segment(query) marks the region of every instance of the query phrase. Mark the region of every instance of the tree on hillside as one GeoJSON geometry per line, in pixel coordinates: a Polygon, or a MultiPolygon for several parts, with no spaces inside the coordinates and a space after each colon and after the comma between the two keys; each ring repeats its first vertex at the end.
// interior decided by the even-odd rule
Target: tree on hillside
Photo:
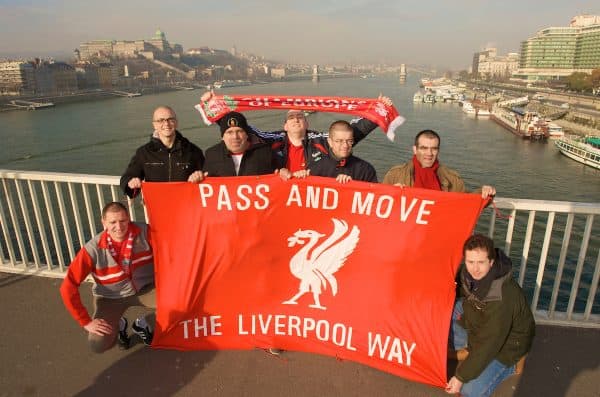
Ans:
{"type": "Polygon", "coordinates": [[[574,91],[581,92],[591,91],[592,87],[591,75],[583,72],[575,72],[567,77],[567,84],[569,88],[574,91]]]}

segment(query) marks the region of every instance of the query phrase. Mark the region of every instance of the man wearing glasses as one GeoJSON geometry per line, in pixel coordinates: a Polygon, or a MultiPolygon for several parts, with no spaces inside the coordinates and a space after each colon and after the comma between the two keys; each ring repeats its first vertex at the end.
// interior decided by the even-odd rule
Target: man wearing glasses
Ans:
{"type": "Polygon", "coordinates": [[[356,180],[377,183],[377,176],[374,167],[369,163],[357,157],[352,154],[352,147],[354,143],[353,132],[352,126],[347,122],[343,120],[339,120],[332,123],[329,129],[326,148],[328,155],[324,157],[319,161],[311,163],[309,166],[310,175],[329,177],[335,178],[339,183],[346,183],[352,180],[356,180]]]}
{"type": "Polygon", "coordinates": [[[202,150],[185,138],[177,130],[177,118],[175,112],[169,106],[161,106],[155,109],[152,122],[154,130],[149,142],[138,148],[121,178],[120,183],[122,190],[130,197],[134,197],[139,193],[142,181],[155,182],[177,182],[188,181],[196,184],[202,180],[202,168],[204,164],[204,156],[202,150]]]}
{"type": "MultiPolygon", "coordinates": [[[[321,160],[323,154],[328,155],[322,150],[325,137],[323,133],[308,130],[308,122],[303,111],[297,110],[291,110],[287,112],[285,123],[283,127],[284,131],[270,132],[258,132],[257,135],[266,141],[272,143],[272,147],[274,154],[278,161],[280,166],[290,170],[295,176],[299,177],[306,176],[311,166],[321,160]]],[[[367,119],[361,118],[350,123],[353,133],[353,146],[363,139],[378,126],[376,124],[367,119]]],[[[390,98],[380,95],[379,99],[389,105],[393,104],[390,98]]]]}
{"type": "MultiPolygon", "coordinates": [[[[250,125],[250,133],[259,137],[265,142],[270,144],[277,164],[277,168],[284,168],[288,170],[296,177],[303,177],[307,175],[311,164],[318,162],[322,158],[328,154],[324,150],[326,133],[308,130],[309,125],[303,110],[289,110],[284,121],[283,130],[271,132],[261,131],[250,125]]],[[[370,132],[377,128],[377,124],[365,118],[361,118],[350,122],[353,133],[353,145],[365,138],[370,132]]],[[[211,91],[207,91],[201,96],[201,101],[208,102],[215,94],[211,91]]],[[[390,98],[380,95],[378,99],[391,106],[392,102],[390,98]]]]}
{"type": "MultiPolygon", "coordinates": [[[[434,130],[423,130],[416,135],[413,150],[414,155],[411,161],[391,168],[384,177],[383,183],[392,185],[424,188],[433,190],[453,192],[465,192],[465,185],[463,180],[456,171],[439,163],[438,157],[440,148],[440,137],[434,130]]],[[[495,195],[496,191],[493,186],[483,185],[480,190],[483,198],[495,195]]]]}

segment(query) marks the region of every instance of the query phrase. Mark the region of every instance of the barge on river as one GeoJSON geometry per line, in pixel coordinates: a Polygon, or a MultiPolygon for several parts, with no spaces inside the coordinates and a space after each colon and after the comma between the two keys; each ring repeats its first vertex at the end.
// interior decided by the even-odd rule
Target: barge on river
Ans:
{"type": "Polygon", "coordinates": [[[520,111],[510,111],[501,107],[495,107],[491,113],[491,119],[497,123],[510,131],[514,134],[524,139],[537,140],[545,140],[550,136],[549,132],[548,123],[537,114],[532,112],[520,111]]]}

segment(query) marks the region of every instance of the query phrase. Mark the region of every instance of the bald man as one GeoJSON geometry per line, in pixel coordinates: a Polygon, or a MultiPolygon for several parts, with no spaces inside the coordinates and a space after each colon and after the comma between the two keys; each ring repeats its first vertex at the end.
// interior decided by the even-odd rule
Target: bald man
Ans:
{"type": "Polygon", "coordinates": [[[178,124],[177,117],[173,109],[167,106],[160,106],[153,111],[152,123],[154,130],[149,142],[138,148],[121,178],[120,183],[123,192],[130,197],[134,197],[139,193],[142,181],[155,182],[178,182],[185,181],[197,183],[202,180],[202,168],[204,164],[204,156],[202,150],[181,135],[177,128],[178,124]]]}

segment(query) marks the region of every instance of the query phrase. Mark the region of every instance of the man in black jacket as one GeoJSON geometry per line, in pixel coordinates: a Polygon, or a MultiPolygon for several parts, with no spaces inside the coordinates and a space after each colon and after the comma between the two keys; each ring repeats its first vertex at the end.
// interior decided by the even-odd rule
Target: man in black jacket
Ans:
{"type": "Polygon", "coordinates": [[[374,167],[369,163],[357,157],[352,154],[352,148],[354,143],[352,126],[347,122],[343,120],[339,120],[332,123],[330,127],[326,145],[321,146],[323,151],[326,155],[322,157],[319,161],[314,161],[309,164],[310,175],[336,178],[339,183],[346,183],[351,180],[356,180],[377,183],[377,176],[374,167]]]}
{"type": "Polygon", "coordinates": [[[203,169],[207,177],[220,176],[237,176],[260,175],[273,173],[276,167],[274,161],[270,145],[259,142],[253,142],[248,138],[249,127],[246,119],[243,114],[236,112],[231,112],[222,117],[218,122],[222,138],[221,142],[211,147],[206,150],[206,160],[203,169]]]}
{"type": "Polygon", "coordinates": [[[130,197],[134,197],[138,194],[143,180],[150,182],[175,182],[188,181],[194,183],[200,182],[202,178],[201,170],[204,164],[204,156],[201,149],[180,134],[177,130],[177,118],[173,109],[167,106],[160,106],[153,112],[153,122],[154,132],[149,142],[138,148],[121,178],[120,183],[122,190],[130,197]]]}

